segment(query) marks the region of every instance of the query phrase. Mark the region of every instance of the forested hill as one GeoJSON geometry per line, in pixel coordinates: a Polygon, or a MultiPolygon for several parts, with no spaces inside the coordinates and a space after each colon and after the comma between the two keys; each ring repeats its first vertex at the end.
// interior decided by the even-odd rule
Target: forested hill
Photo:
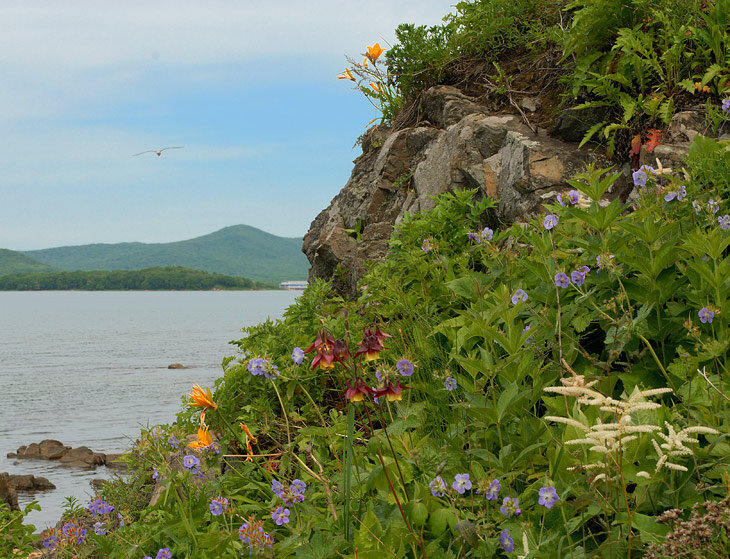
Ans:
{"type": "Polygon", "coordinates": [[[178,266],[233,276],[240,276],[263,282],[275,283],[285,280],[307,279],[309,263],[301,251],[302,238],[285,238],[276,236],[246,225],[228,227],[207,235],[179,242],[152,244],[139,243],[97,244],[63,247],[29,251],[22,253],[49,266],[65,271],[116,270],[137,270],[153,267],[178,266]]]}
{"type": "Polygon", "coordinates": [[[57,290],[208,290],[219,289],[263,289],[271,287],[242,277],[235,277],[178,267],[158,267],[141,270],[85,271],[12,274],[0,276],[0,291],[57,290]]]}
{"type": "Polygon", "coordinates": [[[41,263],[25,254],[19,252],[6,249],[0,249],[0,274],[10,274],[39,273],[55,271],[51,266],[41,263]]]}

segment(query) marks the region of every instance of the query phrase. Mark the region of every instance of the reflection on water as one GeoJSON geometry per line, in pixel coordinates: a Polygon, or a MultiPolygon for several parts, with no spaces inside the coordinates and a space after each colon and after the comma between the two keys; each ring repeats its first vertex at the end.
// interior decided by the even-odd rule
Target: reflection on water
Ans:
{"type": "MultiPolygon", "coordinates": [[[[18,446],[52,438],[74,447],[85,445],[97,452],[121,452],[136,438],[140,427],[171,422],[193,382],[211,386],[220,373],[220,361],[235,350],[227,342],[241,337],[240,328],[279,316],[298,294],[284,291],[254,292],[225,291],[221,292],[0,292],[0,430],[0,471],[47,477],[58,489],[34,495],[44,510],[32,513],[29,519],[40,529],[57,521],[64,498],[72,495],[85,504],[91,493],[90,480],[111,475],[106,468],[82,471],[43,461],[5,459],[5,454],[16,450],[18,446]],[[182,370],[166,369],[170,363],[182,363],[190,368],[182,370]]],[[[32,500],[32,495],[20,494],[21,505],[32,500]]]]}

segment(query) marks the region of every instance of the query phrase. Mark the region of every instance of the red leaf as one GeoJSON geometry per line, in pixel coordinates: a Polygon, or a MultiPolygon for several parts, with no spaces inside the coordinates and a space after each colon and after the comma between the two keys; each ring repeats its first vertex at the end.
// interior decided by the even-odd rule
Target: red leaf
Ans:
{"type": "Polygon", "coordinates": [[[640,154],[641,142],[641,136],[638,134],[632,138],[631,144],[631,148],[629,154],[631,156],[637,156],[640,154]]]}
{"type": "Polygon", "coordinates": [[[662,136],[662,131],[658,129],[650,129],[647,133],[647,138],[644,144],[648,152],[651,153],[656,146],[661,142],[662,136]]]}

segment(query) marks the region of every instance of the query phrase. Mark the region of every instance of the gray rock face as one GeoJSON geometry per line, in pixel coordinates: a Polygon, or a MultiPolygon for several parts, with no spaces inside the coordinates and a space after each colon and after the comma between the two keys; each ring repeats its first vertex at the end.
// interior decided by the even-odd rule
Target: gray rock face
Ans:
{"type": "MultiPolygon", "coordinates": [[[[545,201],[570,188],[566,181],[591,161],[601,167],[610,167],[611,161],[586,149],[578,149],[576,143],[568,143],[549,136],[543,131],[536,135],[514,115],[486,115],[486,109],[451,86],[437,86],[424,93],[420,111],[423,120],[433,125],[408,128],[386,135],[382,128],[366,135],[362,154],[356,161],[350,179],[325,210],[316,217],[304,238],[303,249],[311,264],[310,279],[321,278],[330,280],[341,294],[354,296],[366,262],[383,259],[388,249],[388,241],[394,226],[401,221],[405,213],[429,210],[434,206],[432,196],[455,190],[477,188],[483,194],[499,199],[496,219],[506,223],[530,217],[539,211],[545,201]]],[[[626,195],[631,187],[630,178],[626,177],[614,184],[613,197],[626,195]]]]}

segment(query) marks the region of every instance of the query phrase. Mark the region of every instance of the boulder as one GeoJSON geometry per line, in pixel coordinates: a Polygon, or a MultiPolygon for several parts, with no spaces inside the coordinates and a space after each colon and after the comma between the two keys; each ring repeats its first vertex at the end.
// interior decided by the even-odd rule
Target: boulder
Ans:
{"type": "Polygon", "coordinates": [[[178,363],[175,363],[168,365],[167,369],[188,369],[188,367],[182,364],[178,363]]]}
{"type": "MultiPolygon", "coordinates": [[[[493,221],[505,223],[529,218],[541,211],[542,205],[570,187],[566,182],[589,163],[609,168],[613,162],[589,149],[578,149],[577,143],[564,141],[551,137],[543,130],[536,134],[516,115],[490,115],[485,108],[452,86],[437,86],[424,93],[421,104],[421,115],[431,126],[419,125],[385,134],[381,126],[376,130],[380,141],[363,142],[363,153],[356,161],[349,181],[312,223],[303,241],[303,250],[310,262],[310,281],[317,278],[329,279],[341,295],[356,296],[358,283],[367,262],[382,260],[387,253],[389,236],[406,214],[429,210],[436,204],[431,197],[459,189],[478,189],[481,195],[500,199],[493,221]]],[[[609,198],[626,197],[632,186],[628,174],[613,185],[609,198]]]]}
{"type": "Polygon", "coordinates": [[[124,471],[128,471],[128,464],[120,459],[122,455],[121,453],[115,454],[110,453],[106,455],[106,459],[105,463],[108,468],[115,470],[124,471]]]}
{"type": "Polygon", "coordinates": [[[0,503],[3,503],[8,506],[10,510],[19,510],[17,494],[14,488],[10,486],[7,473],[0,473],[0,503]]]}
{"type": "Polygon", "coordinates": [[[101,453],[96,453],[84,445],[80,447],[68,450],[60,459],[60,463],[66,466],[72,467],[91,468],[100,465],[104,465],[106,461],[105,455],[101,453]]]}
{"type": "Polygon", "coordinates": [[[46,478],[42,477],[38,477],[28,474],[24,475],[12,474],[8,474],[8,483],[17,491],[21,491],[30,492],[51,490],[57,487],[46,478]]]}
{"type": "Polygon", "coordinates": [[[59,460],[71,447],[65,445],[58,440],[43,440],[39,445],[40,458],[47,460],[59,460]]]}

